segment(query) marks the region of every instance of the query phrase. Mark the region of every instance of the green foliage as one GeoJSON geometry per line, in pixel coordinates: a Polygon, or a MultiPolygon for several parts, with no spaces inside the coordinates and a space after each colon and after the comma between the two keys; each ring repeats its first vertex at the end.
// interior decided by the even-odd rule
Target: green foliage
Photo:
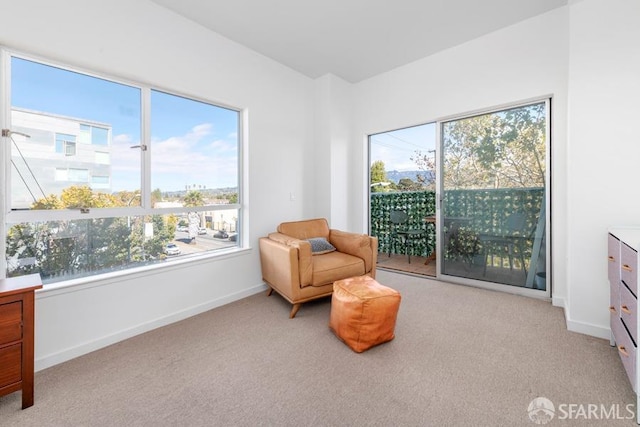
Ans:
{"type": "Polygon", "coordinates": [[[232,193],[226,193],[221,196],[221,198],[228,200],[229,203],[232,204],[237,204],[238,202],[238,193],[234,193],[236,192],[232,193]]]}
{"type": "Polygon", "coordinates": [[[183,204],[185,207],[189,207],[204,206],[204,199],[201,191],[191,190],[184,196],[183,200],[183,204]]]}
{"type": "Polygon", "coordinates": [[[116,267],[126,262],[129,237],[129,229],[125,218],[102,218],[102,219],[55,221],[40,223],[27,223],[17,224],[10,228],[6,240],[8,262],[11,267],[12,261],[33,259],[31,263],[15,265],[8,270],[10,276],[18,276],[35,272],[39,272],[44,280],[54,277],[116,267]]]}
{"type": "Polygon", "coordinates": [[[545,182],[545,143],[546,115],[544,102],[523,107],[443,123],[444,183],[446,188],[512,188],[543,187],[545,182]]]}
{"type": "Polygon", "coordinates": [[[371,178],[370,183],[386,182],[387,178],[384,161],[379,160],[372,163],[371,168],[370,174],[371,178]]]}
{"type": "Polygon", "coordinates": [[[115,196],[118,201],[118,206],[122,207],[129,206],[141,206],[141,196],[140,191],[136,191],[132,192],[128,191],[121,191],[117,193],[116,192],[115,196]]]}
{"type": "Polygon", "coordinates": [[[389,191],[387,178],[384,161],[376,161],[372,163],[370,171],[370,184],[371,192],[385,192],[389,191]]]}
{"type": "Polygon", "coordinates": [[[451,231],[446,248],[445,255],[447,259],[462,259],[466,261],[471,261],[474,256],[480,253],[481,249],[479,235],[473,230],[463,226],[451,231]]]}
{"type": "MultiPolygon", "coordinates": [[[[470,256],[479,252],[477,236],[481,234],[500,235],[505,232],[501,228],[510,214],[514,212],[524,212],[528,218],[524,229],[534,230],[537,224],[540,209],[544,200],[544,188],[510,188],[508,189],[462,190],[451,190],[444,193],[442,214],[447,218],[465,218],[465,225],[459,229],[459,240],[453,236],[448,240],[451,248],[448,256],[470,256]]],[[[409,228],[419,228],[426,231],[426,237],[416,243],[412,255],[427,256],[435,250],[435,225],[424,222],[427,216],[435,215],[436,197],[433,191],[408,192],[376,193],[371,195],[370,203],[371,235],[379,237],[379,251],[385,253],[390,250],[390,223],[389,218],[391,210],[405,210],[410,217],[409,228]]],[[[404,253],[404,248],[398,246],[399,251],[394,253],[404,253]]]]}
{"type": "Polygon", "coordinates": [[[420,172],[416,177],[418,182],[423,189],[434,190],[435,188],[435,182],[436,160],[434,151],[429,151],[425,154],[420,150],[415,150],[414,154],[409,159],[414,162],[420,172]]]}
{"type": "MultiPolygon", "coordinates": [[[[413,255],[426,256],[435,250],[435,233],[432,225],[425,222],[426,217],[435,214],[435,191],[411,191],[405,192],[373,193],[370,200],[371,235],[379,238],[379,251],[385,253],[389,251],[391,245],[390,238],[390,211],[395,210],[405,210],[409,216],[408,228],[419,228],[427,231],[425,238],[415,240],[413,255]]],[[[404,247],[398,246],[400,253],[404,253],[404,247]]]]}
{"type": "MultiPolygon", "coordinates": [[[[115,207],[120,205],[119,200],[115,196],[105,193],[97,192],[93,192],[91,188],[87,186],[72,186],[63,190],[60,199],[63,208],[71,209],[78,208],[98,208],[115,207]]],[[[56,196],[48,196],[52,198],[56,196]]]]}
{"type": "Polygon", "coordinates": [[[155,203],[163,201],[163,197],[162,192],[159,188],[154,190],[153,190],[151,194],[151,201],[153,207],[155,204],[155,203]]]}
{"type": "MultiPolygon", "coordinates": [[[[89,271],[100,271],[118,269],[130,262],[141,262],[164,257],[163,252],[164,245],[174,237],[178,219],[175,215],[168,216],[166,220],[161,214],[144,217],[120,217],[25,223],[13,225],[8,231],[6,239],[8,270],[9,276],[18,276],[35,272],[39,272],[44,280],[58,276],[79,275],[89,271]],[[153,226],[153,236],[144,238],[144,222],[151,222],[153,226]]],[[[73,186],[64,190],[60,196],[51,195],[36,202],[33,207],[37,209],[58,209],[118,207],[140,205],[140,192],[121,192],[114,195],[92,191],[88,186],[73,186]]]]}
{"type": "Polygon", "coordinates": [[[401,178],[397,185],[397,189],[400,191],[417,191],[421,189],[422,189],[422,185],[408,178],[401,178]]]}

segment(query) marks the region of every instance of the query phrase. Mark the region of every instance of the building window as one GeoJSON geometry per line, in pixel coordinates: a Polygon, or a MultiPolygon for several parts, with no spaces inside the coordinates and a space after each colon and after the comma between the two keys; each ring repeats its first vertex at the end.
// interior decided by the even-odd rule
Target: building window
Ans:
{"type": "Polygon", "coordinates": [[[88,169],[72,168],[68,169],[68,180],[72,182],[85,183],[89,182],[89,173],[88,169]]]}
{"type": "Polygon", "coordinates": [[[72,156],[76,155],[76,137],[73,135],[60,134],[56,133],[56,152],[63,154],[66,156],[72,156]]]}
{"type": "Polygon", "coordinates": [[[2,51],[11,68],[10,78],[0,92],[11,93],[10,104],[0,103],[0,112],[9,118],[11,156],[0,155],[5,168],[10,172],[11,184],[4,189],[9,195],[9,212],[2,213],[7,235],[3,253],[4,267],[1,274],[12,277],[39,271],[45,284],[146,265],[159,265],[174,259],[219,253],[238,246],[242,213],[240,187],[240,114],[237,110],[132,82],[125,83],[38,62],[2,51]],[[50,156],[51,139],[55,141],[55,152],[64,156],[50,156]],[[149,124],[142,122],[145,116],[150,117],[149,124]]]}
{"type": "Polygon", "coordinates": [[[81,183],[87,183],[89,180],[89,169],[67,168],[56,168],[55,173],[55,181],[61,181],[81,183]]]}
{"type": "Polygon", "coordinates": [[[91,186],[93,190],[100,189],[109,188],[109,178],[110,177],[106,176],[93,175],[91,178],[91,186]]]}
{"type": "Polygon", "coordinates": [[[84,124],[80,124],[79,127],[80,131],[80,135],[79,142],[86,144],[101,145],[105,146],[109,145],[109,128],[94,125],[84,124]]]}
{"type": "Polygon", "coordinates": [[[79,125],[80,129],[78,141],[78,142],[84,144],[90,144],[91,142],[91,126],[86,124],[81,124],[79,125]]]}
{"type": "Polygon", "coordinates": [[[109,129],[93,126],[92,127],[91,143],[95,145],[100,145],[105,146],[109,145],[109,129]]]}

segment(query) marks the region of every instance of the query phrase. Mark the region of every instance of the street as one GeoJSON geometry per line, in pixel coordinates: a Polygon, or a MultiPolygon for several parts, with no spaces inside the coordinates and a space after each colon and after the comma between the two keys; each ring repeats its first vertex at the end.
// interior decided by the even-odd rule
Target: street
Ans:
{"type": "Polygon", "coordinates": [[[216,231],[207,229],[207,234],[198,235],[192,242],[187,231],[176,231],[173,243],[175,243],[180,249],[182,254],[189,254],[198,253],[209,250],[221,249],[229,247],[233,247],[237,245],[237,242],[233,242],[226,239],[213,238],[213,235],[216,231]]]}

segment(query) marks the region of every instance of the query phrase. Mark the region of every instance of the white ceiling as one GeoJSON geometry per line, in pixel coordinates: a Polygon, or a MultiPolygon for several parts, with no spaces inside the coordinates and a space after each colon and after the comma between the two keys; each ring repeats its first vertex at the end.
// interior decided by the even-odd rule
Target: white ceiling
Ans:
{"type": "Polygon", "coordinates": [[[330,73],[354,83],[553,9],[566,5],[568,0],[327,0],[318,1],[297,0],[151,0],[230,39],[313,78],[330,73]]]}

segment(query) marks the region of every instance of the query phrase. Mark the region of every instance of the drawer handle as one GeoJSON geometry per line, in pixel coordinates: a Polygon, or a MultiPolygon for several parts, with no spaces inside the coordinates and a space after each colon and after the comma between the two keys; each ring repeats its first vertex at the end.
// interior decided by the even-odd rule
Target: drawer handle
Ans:
{"type": "Polygon", "coordinates": [[[621,306],[621,311],[626,314],[631,314],[631,312],[628,308],[628,306],[624,305],[621,306]]]}
{"type": "Polygon", "coordinates": [[[612,256],[608,256],[608,260],[611,262],[615,262],[615,258],[612,256]]]}
{"type": "Polygon", "coordinates": [[[631,272],[632,270],[632,268],[628,265],[627,264],[623,264],[622,267],[623,270],[631,272]]]}
{"type": "Polygon", "coordinates": [[[623,355],[626,357],[629,357],[629,354],[626,349],[623,345],[619,345],[618,347],[618,351],[623,355]]]}
{"type": "Polygon", "coordinates": [[[609,308],[610,312],[615,313],[616,313],[616,308],[613,306],[609,306],[609,308]]]}

